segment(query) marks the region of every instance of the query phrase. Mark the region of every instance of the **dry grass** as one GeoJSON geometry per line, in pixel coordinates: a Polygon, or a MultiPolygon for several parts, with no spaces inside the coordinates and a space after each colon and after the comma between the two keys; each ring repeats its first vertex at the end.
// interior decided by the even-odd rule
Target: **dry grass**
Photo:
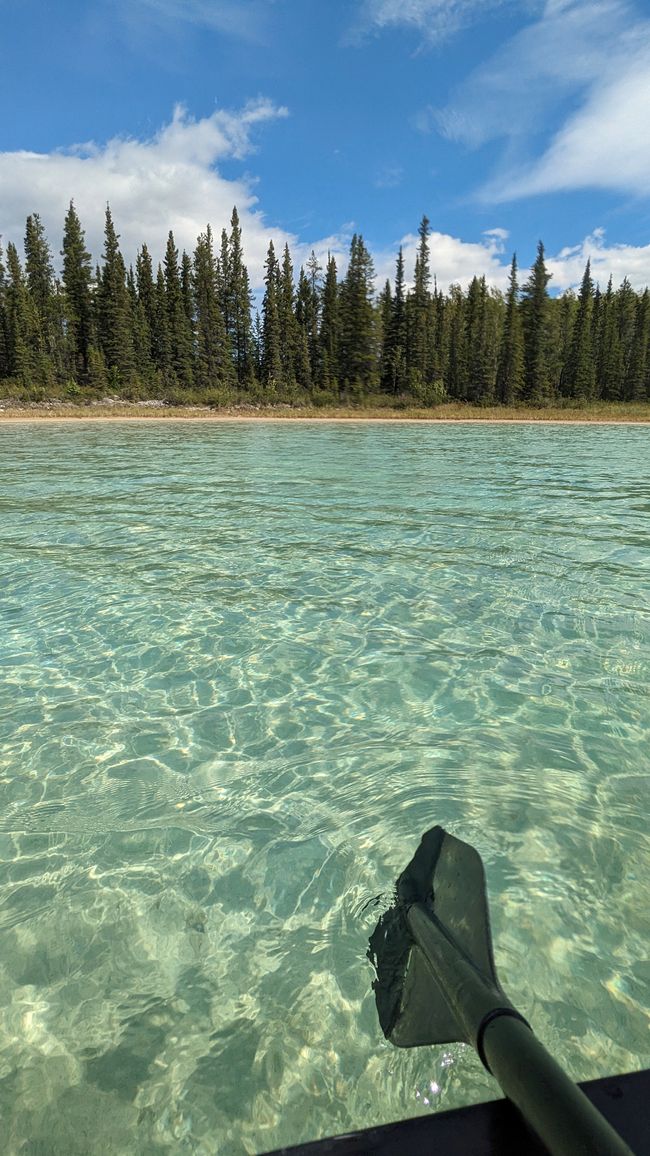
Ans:
{"type": "Polygon", "coordinates": [[[205,421],[242,420],[403,421],[457,422],[462,421],[505,422],[575,422],[586,423],[619,422],[650,422],[650,403],[627,404],[597,403],[587,406],[566,406],[541,409],[521,407],[474,407],[458,403],[449,403],[432,408],[344,407],[237,406],[218,409],[205,406],[173,407],[131,403],[80,405],[56,402],[15,404],[8,400],[0,403],[0,421],[90,421],[99,419],[122,420],[200,420],[205,421]]]}

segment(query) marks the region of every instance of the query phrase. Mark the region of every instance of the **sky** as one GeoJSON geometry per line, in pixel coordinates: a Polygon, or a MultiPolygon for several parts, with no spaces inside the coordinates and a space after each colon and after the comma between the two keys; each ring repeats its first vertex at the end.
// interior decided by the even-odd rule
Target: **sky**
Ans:
{"type": "Polygon", "coordinates": [[[45,225],[58,269],[63,217],[73,198],[95,261],[101,257],[105,205],[109,202],[127,262],[144,240],[159,259],[171,228],[179,248],[191,250],[208,221],[218,237],[236,203],[242,220],[245,254],[254,286],[259,287],[269,238],[280,248],[288,241],[297,268],[313,249],[322,261],[332,251],[343,270],[352,233],[361,232],[375,260],[378,290],[394,273],[396,252],[402,244],[410,277],[421,215],[431,220],[431,266],[442,288],[484,274],[492,285],[504,288],[513,250],[525,274],[542,239],[556,292],[579,284],[587,257],[603,288],[611,272],[616,286],[626,274],[637,288],[650,281],[650,4],[621,0],[57,0],[0,0],[3,51],[0,87],[0,232],[3,242],[22,243],[26,215],[38,211],[45,225]]]}

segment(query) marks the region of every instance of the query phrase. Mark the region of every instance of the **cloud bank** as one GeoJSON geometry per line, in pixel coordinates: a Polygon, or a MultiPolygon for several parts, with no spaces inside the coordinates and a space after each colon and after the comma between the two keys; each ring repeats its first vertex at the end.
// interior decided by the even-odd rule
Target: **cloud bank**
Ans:
{"type": "MultiPolygon", "coordinates": [[[[328,237],[303,238],[269,223],[257,198],[253,177],[227,178],[219,172],[219,163],[245,160],[253,150],[253,136],[263,126],[286,116],[286,110],[260,99],[237,111],[217,110],[209,117],[194,119],[179,105],[170,121],[149,139],[115,138],[102,145],[88,144],[46,154],[20,151],[0,153],[0,228],[4,244],[11,239],[21,247],[27,214],[39,212],[60,266],[59,252],[63,222],[69,202],[73,197],[95,262],[102,256],[105,204],[109,201],[127,263],[133,261],[140,245],[146,241],[155,260],[162,258],[169,228],[173,228],[178,248],[193,251],[198,235],[209,221],[218,239],[222,227],[228,227],[233,205],[237,205],[242,224],[244,251],[254,289],[261,290],[265,256],[270,238],[279,252],[288,242],[296,270],[313,249],[323,266],[331,251],[342,274],[345,270],[351,234],[356,229],[363,231],[363,222],[343,225],[328,237]]],[[[472,241],[437,231],[431,232],[431,270],[443,290],[456,281],[465,286],[474,275],[484,275],[491,286],[506,288],[510,256],[507,230],[497,224],[472,241]]],[[[626,274],[637,288],[650,283],[650,246],[607,245],[603,230],[595,229],[583,241],[547,258],[555,291],[579,284],[587,257],[591,257],[593,274],[604,286],[611,272],[617,285],[626,274]]],[[[409,232],[388,249],[372,246],[372,238],[365,237],[375,259],[377,289],[394,276],[396,253],[402,243],[408,277],[413,273],[418,237],[409,232]]]]}
{"type": "Polygon", "coordinates": [[[246,255],[252,270],[259,279],[271,235],[277,244],[294,243],[295,237],[268,225],[258,203],[252,178],[227,179],[218,171],[219,162],[245,159],[253,150],[252,135],[259,127],[286,116],[287,110],[261,98],[236,111],[216,110],[211,116],[193,120],[181,106],[176,107],[172,120],[148,140],[117,137],[102,145],[91,143],[45,154],[24,151],[0,153],[0,185],[2,189],[0,229],[5,238],[19,242],[24,233],[25,219],[30,212],[40,213],[51,242],[58,249],[68,202],[73,199],[86,233],[87,245],[96,261],[102,253],[105,204],[109,201],[127,263],[133,261],[138,247],[145,241],[155,256],[161,258],[169,228],[173,228],[177,246],[191,251],[208,221],[218,237],[222,227],[229,225],[233,205],[237,205],[245,235],[246,255]]]}

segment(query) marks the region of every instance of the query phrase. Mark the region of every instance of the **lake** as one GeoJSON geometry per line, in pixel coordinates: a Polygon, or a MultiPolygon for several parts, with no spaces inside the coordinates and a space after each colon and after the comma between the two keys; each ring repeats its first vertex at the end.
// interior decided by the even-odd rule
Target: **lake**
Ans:
{"type": "Polygon", "coordinates": [[[649,1066],[650,656],[650,429],[631,426],[89,423],[0,425],[0,1101],[6,1152],[45,1156],[248,1153],[499,1095],[468,1047],[397,1051],[382,1038],[375,1011],[367,941],[423,831],[437,822],[478,848],[486,864],[497,968],[506,991],[574,1079],[582,1079],[649,1066]]]}

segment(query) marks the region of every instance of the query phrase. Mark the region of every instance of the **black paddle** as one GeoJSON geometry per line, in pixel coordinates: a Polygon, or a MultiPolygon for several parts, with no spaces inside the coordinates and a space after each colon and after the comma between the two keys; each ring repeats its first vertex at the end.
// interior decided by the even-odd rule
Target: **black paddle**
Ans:
{"type": "Polygon", "coordinates": [[[494,966],[483,863],[476,849],[445,832],[440,826],[425,833],[416,854],[397,881],[395,904],[383,915],[371,937],[369,953],[378,971],[374,987],[380,1024],[386,1037],[397,1046],[408,1047],[455,1042],[472,1043],[485,1066],[554,1156],[632,1156],[629,1148],[542,1046],[521,1014],[515,1009],[501,989],[494,966]]]}

